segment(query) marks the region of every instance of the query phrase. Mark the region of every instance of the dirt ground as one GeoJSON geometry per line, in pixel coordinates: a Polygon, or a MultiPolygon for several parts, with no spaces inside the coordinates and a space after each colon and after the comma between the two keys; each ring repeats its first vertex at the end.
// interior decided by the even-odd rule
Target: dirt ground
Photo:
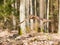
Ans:
{"type": "Polygon", "coordinates": [[[6,31],[2,31],[4,32],[0,32],[0,45],[60,45],[60,34],[54,33],[56,34],[52,33],[30,33],[22,35],[18,35],[17,32],[12,31],[11,33],[10,33],[6,31]]]}

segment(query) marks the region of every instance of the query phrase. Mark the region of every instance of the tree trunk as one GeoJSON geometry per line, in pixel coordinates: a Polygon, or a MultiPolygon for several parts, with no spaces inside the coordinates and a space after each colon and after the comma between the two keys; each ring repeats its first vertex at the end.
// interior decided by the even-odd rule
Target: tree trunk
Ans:
{"type": "MultiPolygon", "coordinates": [[[[5,13],[3,17],[4,17],[4,22],[5,24],[7,20],[6,15],[5,11],[6,12],[4,9],[4,13],[5,13]]],[[[6,0],[4,0],[4,7],[5,9],[6,1],[6,0]]],[[[5,28],[7,28],[6,26],[5,28]]],[[[5,25],[4,24],[4,26],[5,26],[5,25]]]]}
{"type": "MultiPolygon", "coordinates": [[[[38,22],[35,18],[35,27],[34,27],[37,32],[38,30],[38,22]]],[[[35,16],[37,16],[37,11],[36,8],[37,9],[36,5],[37,1],[36,3],[37,0],[34,1],[35,8],[35,16]]]]}
{"type": "MultiPolygon", "coordinates": [[[[49,0],[47,2],[47,20],[49,20],[49,0]]],[[[47,33],[49,29],[49,22],[47,22],[47,33]]]]}
{"type": "MultiPolygon", "coordinates": [[[[25,2],[26,6],[25,4],[26,14],[26,18],[29,19],[29,0],[26,0],[25,2]],[[26,4],[26,2],[27,2],[27,3],[26,4]]],[[[26,22],[26,29],[28,33],[30,30],[29,21],[28,19],[26,22]]]]}
{"type": "Polygon", "coordinates": [[[58,30],[59,35],[60,33],[60,0],[59,1],[59,19],[58,30]]]}
{"type": "Polygon", "coordinates": [[[51,10],[50,14],[51,18],[52,22],[51,20],[51,30],[53,34],[54,30],[54,24],[53,13],[53,0],[49,0],[51,1],[51,5],[50,9],[51,7],[50,11],[51,10]]]}
{"type": "MultiPolygon", "coordinates": [[[[22,22],[25,18],[25,0],[20,0],[20,22],[22,22]]],[[[23,22],[20,26],[22,34],[26,34],[26,29],[25,24],[27,23],[23,22]]],[[[27,2],[26,1],[26,3],[27,3],[27,2]]]]}
{"type": "MultiPolygon", "coordinates": [[[[15,15],[15,11],[12,11],[12,17],[13,25],[13,29],[17,28],[16,27],[16,19],[14,15],[15,15]]],[[[16,8],[16,3],[15,1],[12,5],[13,8],[16,8]]],[[[12,1],[13,0],[11,0],[11,1],[12,1]]]]}
{"type": "MultiPolygon", "coordinates": [[[[6,1],[6,0],[4,0],[4,7],[5,9],[6,1]]],[[[4,16],[4,22],[6,22],[6,16],[4,16]]],[[[6,15],[6,14],[7,13],[3,14],[6,15]]],[[[5,13],[5,10],[4,11],[5,13]]]]}
{"type": "MultiPolygon", "coordinates": [[[[44,0],[40,0],[40,18],[44,18],[44,0]]],[[[40,24],[41,32],[43,31],[44,25],[43,27],[43,22],[44,21],[40,20],[40,24]]]]}
{"type": "MultiPolygon", "coordinates": [[[[32,0],[30,0],[30,15],[33,15],[33,11],[32,0]]],[[[33,19],[31,19],[30,22],[30,27],[32,31],[33,29],[33,19]]]]}

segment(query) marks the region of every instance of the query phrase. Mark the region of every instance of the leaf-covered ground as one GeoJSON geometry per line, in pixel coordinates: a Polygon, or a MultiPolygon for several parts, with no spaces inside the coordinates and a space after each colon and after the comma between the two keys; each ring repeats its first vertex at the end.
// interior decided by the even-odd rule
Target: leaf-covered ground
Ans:
{"type": "Polygon", "coordinates": [[[0,32],[0,45],[60,45],[60,34],[56,34],[48,33],[31,33],[25,34],[20,36],[18,35],[16,30],[13,31],[9,33],[8,31],[4,31],[0,32]]]}

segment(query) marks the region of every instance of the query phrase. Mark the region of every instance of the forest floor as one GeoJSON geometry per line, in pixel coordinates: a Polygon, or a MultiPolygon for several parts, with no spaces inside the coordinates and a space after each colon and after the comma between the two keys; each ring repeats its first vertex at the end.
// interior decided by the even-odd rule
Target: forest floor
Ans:
{"type": "MultiPolygon", "coordinates": [[[[60,45],[60,34],[54,33],[30,33],[23,35],[20,36],[16,33],[18,32],[13,33],[9,33],[6,31],[2,31],[4,32],[0,32],[0,45],[60,45]]],[[[13,30],[12,32],[14,32],[13,30]]]]}

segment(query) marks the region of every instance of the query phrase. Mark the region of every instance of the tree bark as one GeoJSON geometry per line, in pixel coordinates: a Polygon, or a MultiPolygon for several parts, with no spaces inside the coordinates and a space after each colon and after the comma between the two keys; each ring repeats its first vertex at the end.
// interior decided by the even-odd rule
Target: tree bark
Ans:
{"type": "MultiPolygon", "coordinates": [[[[33,11],[32,0],[30,0],[30,15],[33,15],[33,11]]],[[[30,22],[30,27],[32,31],[33,29],[33,19],[31,19],[30,22]]]]}
{"type": "Polygon", "coordinates": [[[59,1],[59,19],[58,30],[59,35],[60,33],[60,0],[59,1]]]}
{"type": "MultiPolygon", "coordinates": [[[[40,0],[40,18],[44,18],[44,0],[40,0]]],[[[42,32],[44,28],[43,23],[42,19],[41,21],[40,19],[40,24],[41,32],[42,32]]]]}
{"type": "MultiPolygon", "coordinates": [[[[49,20],[49,0],[47,2],[47,20],[49,20]]],[[[47,32],[49,29],[49,22],[47,22],[47,32]]]]}
{"type": "MultiPolygon", "coordinates": [[[[19,15],[20,19],[20,23],[21,22],[25,19],[25,0],[20,0],[20,17],[19,15]]],[[[25,24],[27,23],[23,22],[24,23],[20,24],[20,26],[22,34],[26,34],[26,29],[25,24]]]]}
{"type": "MultiPolygon", "coordinates": [[[[26,6],[25,4],[26,14],[26,18],[29,19],[29,0],[26,0],[25,2],[26,6]],[[26,4],[26,2],[27,2],[27,3],[26,4]]],[[[29,21],[28,19],[26,22],[26,29],[28,33],[30,30],[29,21]]]]}
{"type": "MultiPolygon", "coordinates": [[[[16,20],[15,15],[15,11],[12,11],[12,16],[13,28],[14,30],[16,27],[16,20]]],[[[15,1],[12,5],[13,8],[16,8],[16,3],[15,1]]],[[[11,1],[12,1],[13,0],[11,0],[11,1]]]]}
{"type": "Polygon", "coordinates": [[[50,14],[51,16],[51,21],[52,19],[51,24],[51,31],[53,34],[54,30],[54,24],[53,13],[53,0],[49,0],[51,1],[51,8],[50,6],[51,10],[50,14]]]}
{"type": "MultiPolygon", "coordinates": [[[[38,22],[35,18],[35,22],[34,26],[36,27],[34,27],[37,32],[38,30],[38,22]]],[[[34,1],[35,9],[35,16],[37,16],[37,9],[36,5],[37,1],[36,3],[37,0],[34,1]]]]}

